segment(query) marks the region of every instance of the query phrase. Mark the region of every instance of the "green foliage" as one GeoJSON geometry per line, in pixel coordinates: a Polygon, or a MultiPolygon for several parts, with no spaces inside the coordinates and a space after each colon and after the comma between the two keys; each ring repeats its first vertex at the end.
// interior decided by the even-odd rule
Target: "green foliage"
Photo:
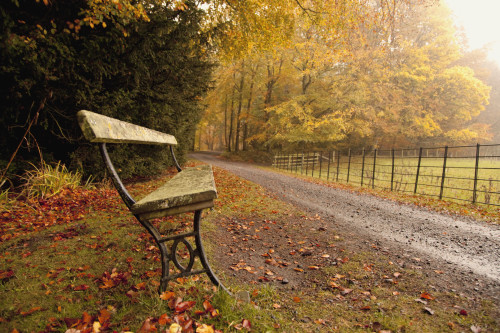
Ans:
{"type": "Polygon", "coordinates": [[[33,166],[33,170],[28,170],[23,177],[25,181],[25,192],[28,197],[33,198],[47,198],[55,195],[66,189],[75,189],[82,185],[85,187],[90,187],[91,178],[89,178],[82,184],[82,174],[77,171],[69,171],[65,165],[58,163],[54,166],[42,162],[40,167],[33,166]]]}
{"type": "MultiPolygon", "coordinates": [[[[183,7],[157,5],[154,1],[145,9],[125,0],[114,2],[61,1],[37,2],[25,0],[18,3],[7,1],[0,5],[1,30],[0,41],[0,82],[0,101],[4,108],[0,121],[0,130],[10,134],[0,137],[0,154],[10,156],[24,134],[27,123],[36,118],[35,124],[26,138],[27,149],[21,149],[17,158],[32,161],[39,147],[46,159],[61,160],[69,166],[78,166],[84,171],[98,165],[97,170],[102,169],[98,155],[86,146],[80,146],[84,142],[76,121],[76,111],[86,109],[175,135],[180,144],[177,152],[181,161],[186,151],[191,148],[196,124],[200,118],[199,101],[209,87],[211,67],[208,57],[208,34],[201,25],[204,12],[189,0],[183,7]]],[[[160,149],[131,147],[131,152],[125,156],[115,156],[123,153],[123,149],[116,149],[112,157],[124,161],[122,168],[125,174],[154,173],[172,163],[160,149]]]]}

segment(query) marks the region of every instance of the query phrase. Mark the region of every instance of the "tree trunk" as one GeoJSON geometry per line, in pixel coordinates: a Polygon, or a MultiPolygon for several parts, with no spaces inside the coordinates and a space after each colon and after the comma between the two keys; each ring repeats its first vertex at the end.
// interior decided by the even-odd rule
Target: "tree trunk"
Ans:
{"type": "Polygon", "coordinates": [[[258,70],[259,64],[257,63],[254,69],[251,70],[251,74],[249,91],[249,95],[246,108],[244,125],[243,132],[243,151],[249,150],[248,149],[248,142],[247,144],[248,136],[248,131],[250,112],[251,107],[253,99],[253,96],[254,80],[258,70]]]}
{"type": "MultiPolygon", "coordinates": [[[[231,98],[230,118],[229,136],[228,145],[228,152],[231,152],[232,150],[233,134],[234,114],[234,99],[235,95],[236,85],[233,85],[232,97],[231,98]]],[[[235,77],[235,74],[233,74],[233,81],[235,77]]]]}
{"type": "Polygon", "coordinates": [[[226,92],[225,97],[224,116],[224,144],[227,150],[228,145],[229,145],[227,125],[227,105],[228,101],[227,94],[226,92]]]}
{"type": "Polygon", "coordinates": [[[239,90],[238,107],[236,121],[236,129],[235,142],[234,151],[237,152],[239,151],[240,142],[241,122],[241,118],[240,120],[243,101],[243,92],[245,76],[245,65],[244,60],[242,60],[241,69],[241,75],[240,84],[238,90],[239,90]]]}

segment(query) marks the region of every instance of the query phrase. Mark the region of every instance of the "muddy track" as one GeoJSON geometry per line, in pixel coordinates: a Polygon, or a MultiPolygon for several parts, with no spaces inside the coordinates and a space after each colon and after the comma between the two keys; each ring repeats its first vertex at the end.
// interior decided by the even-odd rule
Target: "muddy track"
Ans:
{"type": "Polygon", "coordinates": [[[405,265],[428,271],[430,276],[435,271],[445,272],[434,279],[433,283],[439,284],[440,289],[456,291],[470,297],[479,299],[485,297],[500,301],[500,226],[476,221],[469,218],[445,215],[411,205],[407,205],[369,195],[356,193],[315,184],[289,176],[264,170],[249,164],[230,162],[219,159],[215,153],[197,153],[190,156],[199,160],[227,170],[241,177],[261,185],[284,200],[313,214],[317,214],[346,237],[351,237],[360,243],[372,242],[399,261],[403,261],[405,265]]]}

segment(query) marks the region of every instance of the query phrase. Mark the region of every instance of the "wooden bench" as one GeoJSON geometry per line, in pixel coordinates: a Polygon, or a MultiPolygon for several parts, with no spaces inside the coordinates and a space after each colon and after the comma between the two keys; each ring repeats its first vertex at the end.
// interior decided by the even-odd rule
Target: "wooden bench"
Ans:
{"type": "Polygon", "coordinates": [[[161,253],[162,273],[159,289],[160,293],[165,292],[169,280],[195,274],[206,273],[212,282],[217,286],[228,292],[226,288],[221,284],[210,267],[206,258],[201,239],[200,229],[201,215],[203,209],[213,207],[217,195],[211,165],[205,165],[182,170],[175,157],[173,147],[177,142],[174,136],[122,121],[88,111],[82,110],[77,115],[79,124],[86,139],[93,143],[99,144],[102,157],[110,174],[115,187],[126,205],[131,212],[152,236],[159,248],[161,253]],[[106,146],[109,143],[129,143],[138,144],[169,145],[178,173],[163,185],[139,201],[134,200],[125,188],[112,163],[108,154],[106,146]],[[187,233],[162,236],[159,230],[149,221],[153,219],[187,212],[194,212],[193,231],[187,233]],[[177,248],[180,243],[184,244],[189,254],[189,262],[184,266],[180,263],[177,253],[177,248]],[[179,269],[181,273],[170,275],[170,266],[171,261],[179,269]],[[193,269],[194,261],[197,256],[200,261],[203,269],[193,269]],[[189,243],[188,238],[194,238],[195,248],[189,243]],[[171,242],[171,246],[167,247],[166,242],[171,242]]]}

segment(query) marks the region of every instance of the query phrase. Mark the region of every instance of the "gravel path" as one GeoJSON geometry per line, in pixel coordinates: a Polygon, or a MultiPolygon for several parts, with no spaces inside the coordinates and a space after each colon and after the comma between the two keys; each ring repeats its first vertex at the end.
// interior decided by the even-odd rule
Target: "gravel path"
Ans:
{"type": "Polygon", "coordinates": [[[487,296],[500,301],[500,226],[476,221],[463,217],[449,216],[413,206],[398,203],[369,195],[356,193],[315,184],[296,178],[263,170],[249,164],[230,162],[219,159],[215,153],[196,153],[191,155],[195,159],[223,168],[241,177],[261,185],[291,203],[313,214],[317,214],[346,236],[375,243],[386,252],[421,269],[432,271],[444,271],[438,282],[442,288],[460,291],[476,297],[487,296]]]}

